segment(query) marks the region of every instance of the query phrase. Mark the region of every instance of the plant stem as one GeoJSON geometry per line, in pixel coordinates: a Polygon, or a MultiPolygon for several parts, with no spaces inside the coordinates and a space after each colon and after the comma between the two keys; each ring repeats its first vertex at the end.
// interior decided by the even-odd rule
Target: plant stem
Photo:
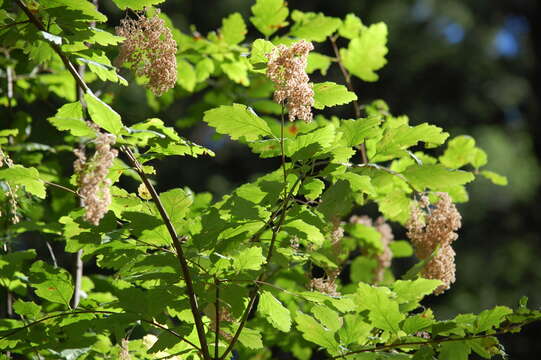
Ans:
{"type": "Polygon", "coordinates": [[[214,359],[217,360],[219,359],[219,340],[220,320],[220,306],[219,302],[220,296],[220,285],[218,280],[215,276],[214,280],[215,286],[215,346],[214,359]]]}
{"type": "Polygon", "coordinates": [[[281,158],[283,171],[284,183],[284,200],[287,196],[287,173],[285,165],[285,161],[284,140],[284,130],[285,126],[284,113],[284,106],[282,103],[281,110],[281,136],[280,140],[281,152],[281,158]]]}
{"type": "MultiPolygon", "coordinates": [[[[338,64],[345,81],[348,90],[356,94],[350,75],[344,65],[338,48],[336,42],[336,37],[332,36],[329,38],[338,64]]],[[[367,164],[369,161],[367,154],[366,145],[366,140],[360,147],[363,164],[367,164]]],[[[361,118],[361,108],[357,99],[352,102],[353,106],[355,115],[357,119],[361,118]]]]}
{"type": "MultiPolygon", "coordinates": [[[[71,73],[75,80],[78,86],[86,92],[91,93],[91,89],[88,87],[66,55],[63,52],[60,47],[56,44],[49,42],[49,44],[53,49],[59,56],[64,64],[67,70],[71,73]]],[[[25,5],[21,0],[15,0],[15,2],[20,9],[25,13],[28,18],[35,26],[38,30],[46,32],[46,29],[41,20],[34,15],[25,5]]]]}
{"type": "MultiPolygon", "coordinates": [[[[252,290],[250,294],[249,302],[240,320],[240,324],[233,337],[229,345],[219,360],[225,360],[226,356],[231,352],[239,337],[247,321],[249,315],[252,309],[258,294],[260,288],[263,282],[265,273],[263,271],[254,282],[255,286],[252,290]]],[[[284,221],[286,216],[286,212],[289,205],[289,202],[293,195],[293,192],[298,183],[295,183],[291,189],[288,195],[284,200],[281,210],[280,219],[277,225],[273,228],[273,232],[266,259],[266,266],[269,265],[273,254],[273,250],[277,236],[284,221]]],[[[306,176],[306,173],[296,181],[303,183],[302,182],[306,176]]],[[[271,223],[270,220],[265,226],[271,223]]]]}
{"type": "Polygon", "coordinates": [[[192,280],[187,261],[182,248],[181,242],[171,221],[155,189],[144,172],[142,166],[136,158],[132,151],[126,147],[121,148],[126,154],[132,163],[136,172],[138,173],[150,194],[172,239],[176,251],[176,255],[179,261],[183,277],[186,284],[186,293],[188,297],[198,336],[201,346],[202,355],[205,360],[211,360],[207,343],[201,314],[198,307],[196,294],[194,289],[192,280]]]}
{"type": "MultiPolygon", "coordinates": [[[[7,338],[21,331],[43,322],[54,318],[72,315],[83,314],[104,314],[108,315],[121,314],[125,314],[120,312],[107,311],[103,310],[76,310],[78,311],[65,312],[52,315],[45,317],[25,325],[12,331],[11,332],[0,337],[0,340],[7,338]]],[[[162,325],[151,320],[142,319],[140,320],[144,322],[168,332],[173,335],[177,337],[181,340],[187,343],[196,349],[201,352],[200,348],[190,341],[186,339],[176,332],[162,325]]]]}
{"type": "Polygon", "coordinates": [[[451,338],[447,337],[425,341],[409,342],[376,346],[359,350],[349,352],[339,355],[328,358],[330,360],[338,359],[343,358],[347,356],[358,354],[366,352],[375,352],[383,350],[393,349],[403,347],[415,346],[419,346],[437,344],[446,342],[463,341],[472,340],[506,334],[514,329],[519,328],[526,325],[532,321],[522,323],[513,325],[492,334],[487,334],[471,336],[468,336],[460,338],[451,338]]]}

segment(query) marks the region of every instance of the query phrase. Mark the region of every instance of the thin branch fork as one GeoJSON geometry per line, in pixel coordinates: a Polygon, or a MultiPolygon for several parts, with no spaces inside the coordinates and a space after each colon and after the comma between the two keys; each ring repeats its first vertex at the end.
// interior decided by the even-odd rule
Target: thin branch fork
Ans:
{"type": "MultiPolygon", "coordinates": [[[[78,86],[86,92],[91,93],[91,90],[84,81],[81,77],[76,69],[67,56],[61,49],[57,44],[51,43],[49,41],[49,44],[57,54],[58,54],[65,66],[74,78],[78,86]]],[[[46,32],[46,28],[39,18],[36,17],[25,5],[22,0],[15,0],[15,2],[20,9],[25,13],[29,20],[29,21],[33,23],[38,30],[46,32]]]]}
{"type": "Polygon", "coordinates": [[[201,347],[201,351],[205,360],[211,360],[208,345],[206,340],[205,331],[198,305],[196,296],[188,264],[178,236],[169,216],[166,211],[154,187],[150,182],[141,165],[131,150],[126,147],[122,147],[123,152],[126,154],[132,163],[136,172],[138,173],[149,192],[161,216],[172,239],[180,265],[184,280],[186,284],[186,293],[189,299],[191,309],[201,347]]]}
{"type": "MultiPolygon", "coordinates": [[[[350,74],[347,70],[344,65],[338,48],[336,42],[336,37],[334,36],[329,37],[338,65],[344,78],[348,90],[356,94],[351,78],[350,74]]],[[[368,164],[369,160],[367,155],[366,140],[360,147],[362,159],[364,164],[368,164]]],[[[355,115],[358,120],[361,116],[361,108],[357,99],[352,102],[354,109],[355,115]]]]}

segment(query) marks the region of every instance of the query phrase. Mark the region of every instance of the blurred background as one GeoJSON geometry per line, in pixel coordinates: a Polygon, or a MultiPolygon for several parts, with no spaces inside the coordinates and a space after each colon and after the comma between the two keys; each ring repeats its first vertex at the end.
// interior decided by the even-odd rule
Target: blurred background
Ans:
{"type": "MultiPolygon", "coordinates": [[[[506,175],[510,181],[508,187],[498,187],[481,178],[470,186],[470,203],[458,205],[464,221],[456,244],[457,283],[443,295],[429,300],[441,319],[453,317],[459,313],[477,312],[497,304],[515,306],[522,295],[528,296],[530,307],[541,307],[541,209],[540,174],[541,144],[539,64],[540,48],[533,45],[541,42],[540,28],[535,19],[541,4],[538,0],[488,1],[460,0],[289,0],[289,8],[304,11],[313,11],[343,18],[353,12],[367,24],[384,21],[389,27],[388,64],[379,72],[380,80],[372,84],[353,79],[361,103],[384,98],[394,115],[408,114],[413,125],[428,122],[442,127],[452,135],[471,134],[489,155],[489,169],[506,175]]],[[[150,117],[160,117],[170,126],[177,124],[182,135],[217,151],[216,158],[193,159],[176,157],[158,164],[160,190],[186,185],[196,191],[210,191],[217,197],[258,175],[278,167],[276,160],[260,160],[245,147],[216,137],[200,120],[205,109],[191,106],[203,95],[186,93],[161,111],[147,106],[147,95],[142,87],[133,85],[122,89],[114,104],[117,111],[134,122],[150,117]]],[[[161,7],[179,29],[189,33],[195,30],[190,24],[196,24],[197,31],[205,35],[221,26],[221,18],[233,12],[240,12],[247,20],[253,2],[245,0],[170,0],[161,7]]],[[[505,336],[502,340],[511,359],[534,359],[541,355],[540,324],[526,328],[520,335],[505,336]]],[[[109,1],[100,1],[100,7],[111,15],[110,25],[115,26],[123,15],[109,1]]],[[[343,82],[337,68],[332,67],[327,77],[329,81],[343,82]]],[[[354,117],[349,107],[337,110],[346,118],[354,117]]],[[[317,44],[316,51],[330,54],[330,46],[317,44]]],[[[399,275],[403,270],[399,262],[395,274],[399,275]]],[[[398,232],[398,240],[405,234],[398,232]]]]}

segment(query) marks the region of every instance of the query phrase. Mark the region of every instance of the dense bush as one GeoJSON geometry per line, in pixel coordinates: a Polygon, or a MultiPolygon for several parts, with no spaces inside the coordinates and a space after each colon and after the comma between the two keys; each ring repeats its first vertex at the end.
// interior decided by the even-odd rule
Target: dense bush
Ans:
{"type": "Polygon", "coordinates": [[[504,306],[442,320],[420,302],[427,296],[443,294],[455,281],[453,242],[457,240],[462,218],[454,204],[469,200],[465,185],[480,176],[505,186],[506,178],[485,168],[487,155],[470,136],[451,137],[439,127],[425,123],[412,125],[407,116],[394,116],[383,100],[360,105],[351,78],[377,82],[377,71],[385,65],[387,30],[385,23],[365,24],[353,13],[343,19],[289,9],[283,0],[256,0],[249,20],[260,39],[247,36],[248,24],[238,12],[225,18],[220,29],[204,37],[195,30],[189,35],[175,29],[167,15],[152,7],[164,0],[112,0],[126,14],[113,35],[95,2],[64,0],[27,1],[1,2],[0,34],[7,87],[0,100],[7,109],[8,126],[0,130],[0,173],[3,253],[0,257],[0,276],[5,316],[0,322],[0,345],[4,358],[97,359],[135,358],[270,359],[286,352],[299,359],[310,359],[316,353],[327,358],[465,359],[473,352],[485,358],[505,354],[496,335],[519,331],[523,325],[541,319],[541,312],[528,309],[525,297],[515,310],[504,306]],[[208,126],[251,149],[257,157],[278,159],[280,167],[214,201],[209,193],[196,193],[185,187],[158,193],[153,180],[161,158],[187,155],[203,161],[214,152],[185,138],[157,117],[138,122],[115,112],[115,91],[128,83],[119,73],[122,66],[134,73],[139,84],[146,87],[149,106],[157,111],[189,93],[201,93],[197,106],[208,126]],[[78,259],[74,278],[55,255],[55,242],[78,259]],[[418,263],[402,275],[391,271],[392,259],[416,256],[418,263]],[[338,67],[345,83],[310,82],[310,76],[324,77],[331,66],[338,67]],[[49,118],[33,105],[51,100],[64,102],[49,118]],[[333,116],[328,108],[348,105],[353,110],[350,120],[333,116]],[[395,240],[390,223],[406,228],[408,240],[395,240]],[[27,246],[33,241],[47,245],[46,257],[27,246]],[[362,214],[375,207],[382,216],[374,219],[362,214]],[[54,127],[62,137],[42,136],[54,127]],[[317,51],[327,42],[332,55],[317,51]]]}

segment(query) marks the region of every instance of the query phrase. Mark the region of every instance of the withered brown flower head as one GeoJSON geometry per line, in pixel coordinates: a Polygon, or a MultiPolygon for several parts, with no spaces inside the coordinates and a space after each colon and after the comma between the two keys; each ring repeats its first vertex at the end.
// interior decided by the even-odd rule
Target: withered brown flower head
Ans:
{"type": "Polygon", "coordinates": [[[307,122],[311,122],[313,116],[311,110],[314,103],[314,93],[306,71],[308,53],[314,48],[311,42],[302,40],[288,47],[282,44],[277,46],[266,56],[269,60],[266,75],[275,84],[274,100],[282,105],[286,105],[289,113],[289,120],[293,121],[297,118],[307,122]]]}
{"type": "Polygon", "coordinates": [[[175,86],[177,75],[177,64],[176,59],[177,45],[170,30],[162,19],[157,16],[158,13],[151,18],[147,18],[144,14],[137,14],[137,19],[126,18],[121,20],[120,26],[116,27],[116,34],[126,38],[121,45],[118,57],[115,62],[119,66],[125,63],[139,76],[148,77],[148,82],[146,85],[155,95],[159,96],[175,86]]]}
{"type": "Polygon", "coordinates": [[[456,268],[454,263],[455,253],[450,244],[458,238],[457,230],[461,227],[461,217],[459,213],[448,194],[440,192],[436,194],[440,199],[432,209],[427,197],[422,197],[418,204],[413,207],[410,219],[407,224],[408,231],[407,235],[411,240],[414,246],[416,256],[420,259],[426,259],[432,254],[438,245],[440,246],[438,254],[427,263],[422,271],[421,275],[426,278],[431,279],[439,279],[444,283],[433,292],[438,295],[449,289],[451,284],[455,282],[455,272],[456,268]]]}
{"type": "Polygon", "coordinates": [[[84,219],[97,226],[100,221],[108,210],[111,203],[111,194],[110,192],[111,180],[107,178],[109,170],[118,154],[118,150],[110,148],[116,141],[115,136],[107,133],[100,133],[95,141],[96,148],[95,152],[90,160],[87,159],[84,148],[73,150],[77,158],[74,163],[74,168],[77,178],[79,190],[78,192],[81,197],[81,205],[85,210],[84,219]]]}

